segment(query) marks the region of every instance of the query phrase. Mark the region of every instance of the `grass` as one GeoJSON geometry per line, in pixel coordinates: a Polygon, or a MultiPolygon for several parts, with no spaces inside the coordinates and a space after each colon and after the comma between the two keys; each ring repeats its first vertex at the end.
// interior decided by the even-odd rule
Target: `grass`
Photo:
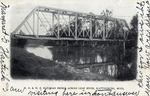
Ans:
{"type": "Polygon", "coordinates": [[[26,51],[25,49],[16,47],[12,47],[11,50],[11,74],[12,78],[17,79],[41,79],[58,80],[113,80],[113,78],[111,77],[102,75],[89,72],[84,72],[83,70],[77,69],[74,68],[70,66],[65,64],[61,64],[51,61],[52,60],[42,58],[35,55],[26,51]]]}
{"type": "Polygon", "coordinates": [[[58,64],[50,60],[39,57],[34,55],[35,54],[29,53],[25,50],[20,48],[19,48],[16,47],[11,49],[12,54],[11,59],[11,74],[13,78],[39,78],[43,79],[41,78],[56,79],[68,79],[72,77],[72,75],[67,72],[66,68],[60,64],[58,64]],[[42,71],[42,68],[49,68],[49,70],[42,71]]]}

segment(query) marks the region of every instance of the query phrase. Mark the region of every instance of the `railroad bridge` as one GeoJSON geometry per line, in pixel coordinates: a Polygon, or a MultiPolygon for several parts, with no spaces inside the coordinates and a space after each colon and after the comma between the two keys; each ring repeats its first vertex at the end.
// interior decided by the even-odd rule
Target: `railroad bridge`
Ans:
{"type": "Polygon", "coordinates": [[[59,40],[64,41],[64,40],[69,41],[71,40],[76,41],[80,40],[81,41],[124,41],[129,40],[128,38],[129,32],[129,28],[125,20],[117,18],[110,17],[108,16],[96,15],[92,13],[87,14],[87,13],[76,12],[76,11],[65,10],[53,8],[41,6],[37,6],[39,7],[34,8],[29,14],[14,31],[13,33],[12,33],[15,38],[34,39],[42,39],[61,41],[59,40]]]}
{"type": "MultiPolygon", "coordinates": [[[[108,43],[108,42],[112,43],[112,41],[117,41],[117,46],[121,43],[121,47],[118,47],[117,52],[121,49],[121,54],[116,56],[118,56],[118,58],[122,58],[122,56],[125,56],[125,42],[128,41],[132,41],[132,38],[129,38],[130,32],[130,30],[128,26],[126,21],[123,19],[115,18],[103,15],[96,15],[92,13],[84,13],[73,11],[60,9],[47,7],[41,6],[37,6],[39,7],[34,8],[29,14],[14,31],[11,36],[16,39],[24,39],[29,40],[27,39],[43,40],[47,40],[51,42],[53,42],[53,44],[64,45],[72,44],[73,45],[75,44],[83,46],[87,44],[84,43],[93,42],[86,45],[92,45],[92,44],[96,45],[100,45],[103,42],[108,43]]],[[[117,62],[94,62],[94,63],[78,65],[75,67],[80,68],[85,68],[90,66],[94,67],[106,65],[112,65],[117,62]]],[[[116,59],[122,61],[124,59],[116,59]]]]}

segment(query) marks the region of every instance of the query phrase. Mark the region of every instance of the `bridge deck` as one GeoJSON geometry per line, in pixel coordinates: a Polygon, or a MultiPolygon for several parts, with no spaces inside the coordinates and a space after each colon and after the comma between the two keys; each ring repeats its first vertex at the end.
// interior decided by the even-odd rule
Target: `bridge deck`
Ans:
{"type": "Polygon", "coordinates": [[[49,36],[43,36],[45,35],[41,36],[38,36],[38,37],[31,35],[19,35],[15,34],[14,37],[17,38],[30,39],[35,39],[36,40],[37,39],[42,40],[40,39],[51,40],[62,40],[75,41],[73,40],[80,41],[130,41],[130,40],[116,39],[109,39],[95,38],[85,38],[77,37],[79,38],[69,37],[58,37],[60,38],[49,36]]]}

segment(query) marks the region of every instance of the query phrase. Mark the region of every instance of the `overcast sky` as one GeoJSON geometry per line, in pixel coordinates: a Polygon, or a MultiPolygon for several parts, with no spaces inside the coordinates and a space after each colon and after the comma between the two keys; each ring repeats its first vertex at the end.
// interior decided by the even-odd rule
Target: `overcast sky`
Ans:
{"type": "Polygon", "coordinates": [[[106,9],[113,10],[113,17],[125,19],[128,23],[129,24],[133,16],[137,13],[136,4],[136,0],[13,0],[15,1],[11,0],[13,1],[9,2],[10,8],[10,12],[9,12],[11,16],[11,30],[13,30],[14,32],[15,29],[23,20],[35,7],[39,5],[44,6],[57,8],[69,10],[82,12],[87,13],[91,12],[98,15],[104,10],[106,9]]]}

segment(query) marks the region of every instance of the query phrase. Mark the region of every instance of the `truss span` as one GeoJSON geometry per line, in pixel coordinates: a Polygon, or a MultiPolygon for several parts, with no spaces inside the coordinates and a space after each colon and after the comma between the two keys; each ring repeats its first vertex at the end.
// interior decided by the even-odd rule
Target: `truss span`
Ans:
{"type": "Polygon", "coordinates": [[[93,40],[97,41],[118,40],[126,40],[128,39],[129,29],[127,24],[125,20],[111,17],[105,16],[97,15],[90,13],[89,14],[85,13],[78,12],[53,8],[41,6],[37,6],[39,7],[34,8],[30,13],[14,31],[13,34],[16,38],[36,39],[41,39],[60,40],[93,40]]]}

